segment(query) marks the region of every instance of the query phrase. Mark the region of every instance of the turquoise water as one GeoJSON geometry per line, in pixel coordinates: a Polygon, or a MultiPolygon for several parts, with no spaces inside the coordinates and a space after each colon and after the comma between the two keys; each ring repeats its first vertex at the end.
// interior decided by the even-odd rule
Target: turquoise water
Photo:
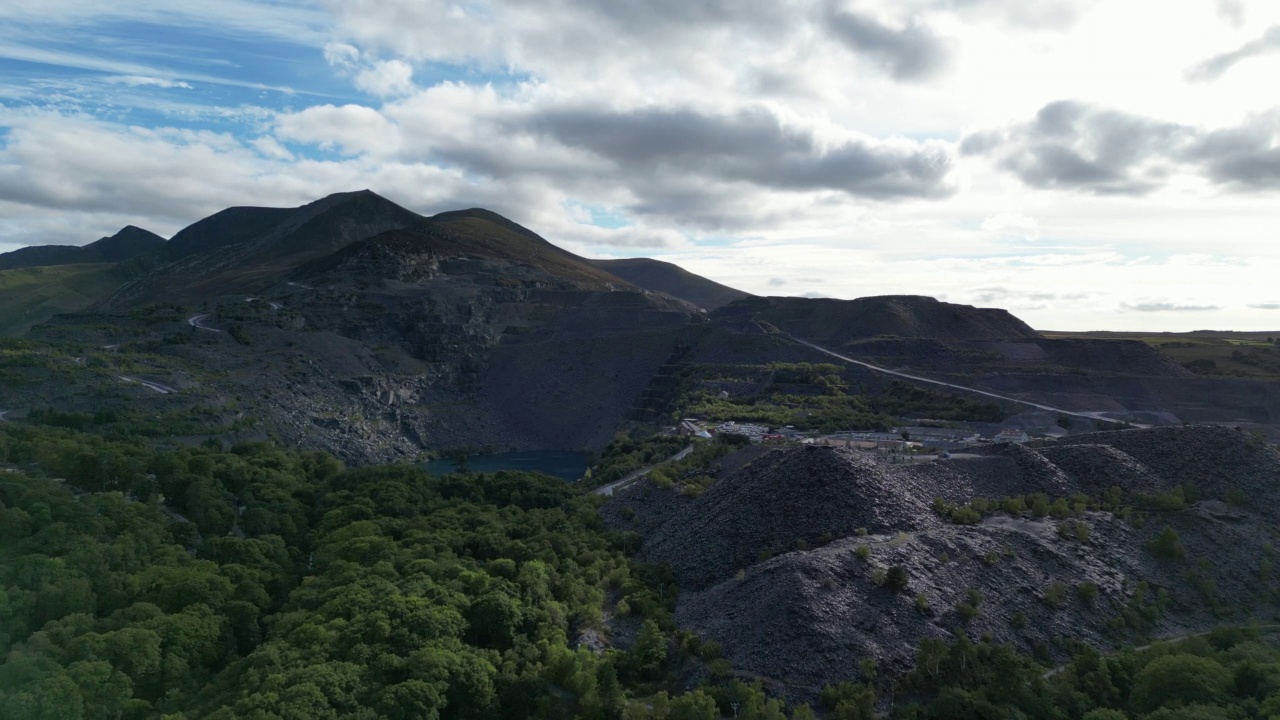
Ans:
{"type": "MultiPolygon", "coordinates": [[[[527,451],[468,457],[466,461],[467,469],[472,472],[483,473],[503,470],[536,471],[571,481],[579,480],[588,468],[589,456],[583,453],[570,451],[527,451]]],[[[426,471],[435,475],[442,475],[456,472],[458,468],[453,460],[444,459],[427,462],[423,466],[426,471]]]]}

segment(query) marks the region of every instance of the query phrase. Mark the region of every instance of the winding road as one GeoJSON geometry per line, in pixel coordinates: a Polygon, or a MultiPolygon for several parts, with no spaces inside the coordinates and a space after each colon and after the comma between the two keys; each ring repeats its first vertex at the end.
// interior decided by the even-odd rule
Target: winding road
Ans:
{"type": "Polygon", "coordinates": [[[160,394],[169,394],[176,393],[177,390],[168,386],[158,383],[124,375],[117,375],[117,378],[128,383],[135,383],[140,384],[160,394]]]}
{"type": "MultiPolygon", "coordinates": [[[[783,334],[800,344],[840,360],[867,368],[873,371],[915,381],[964,391],[1060,414],[1070,416],[1116,423],[1128,422],[1111,416],[1106,412],[1096,411],[1073,411],[974,388],[932,379],[886,368],[848,357],[788,334],[783,334]]],[[[1138,428],[1147,428],[1151,426],[1129,422],[1131,426],[1138,428]]]]}
{"type": "Polygon", "coordinates": [[[5,410],[0,410],[0,422],[7,422],[7,421],[5,417],[9,411],[5,410]]]}
{"type": "Polygon", "coordinates": [[[210,316],[209,314],[200,314],[188,318],[187,322],[189,326],[199,329],[217,333],[221,333],[223,331],[202,324],[204,320],[210,316]]]}
{"type": "Polygon", "coordinates": [[[605,496],[612,496],[615,490],[620,489],[644,476],[654,468],[660,465],[681,460],[689,455],[696,446],[691,444],[674,455],[666,459],[634,471],[623,478],[593,490],[594,494],[605,496]]]}

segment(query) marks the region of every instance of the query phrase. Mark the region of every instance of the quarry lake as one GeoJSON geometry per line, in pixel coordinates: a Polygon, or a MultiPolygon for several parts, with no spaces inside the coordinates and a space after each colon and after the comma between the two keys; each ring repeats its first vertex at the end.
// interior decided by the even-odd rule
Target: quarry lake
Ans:
{"type": "MultiPolygon", "coordinates": [[[[567,451],[525,451],[466,457],[466,467],[470,472],[484,473],[509,470],[539,472],[571,481],[579,480],[587,469],[590,456],[581,452],[567,451]]],[[[453,459],[440,459],[427,462],[423,466],[426,471],[435,475],[449,474],[458,470],[458,464],[453,459]]]]}

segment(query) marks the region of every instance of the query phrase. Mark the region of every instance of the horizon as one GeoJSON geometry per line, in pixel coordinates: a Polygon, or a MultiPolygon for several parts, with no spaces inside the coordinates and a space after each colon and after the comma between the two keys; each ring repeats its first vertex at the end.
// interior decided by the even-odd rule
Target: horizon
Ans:
{"type": "Polygon", "coordinates": [[[751,294],[838,298],[912,294],[967,305],[1004,308],[1034,327],[1066,332],[1271,332],[1280,325],[1280,298],[1272,279],[1280,258],[1273,228],[1280,227],[1280,106],[1265,93],[1280,66],[1280,7],[1260,0],[1205,0],[1176,6],[1144,0],[1118,5],[1089,0],[939,0],[701,4],[653,8],[573,2],[530,6],[497,0],[318,4],[297,0],[112,4],[62,0],[52,5],[16,1],[0,10],[0,253],[29,245],[86,244],[131,224],[164,236],[228,206],[251,204],[290,208],[351,187],[365,187],[419,214],[481,206],[517,221],[562,248],[592,258],[651,257],[751,294]]]}

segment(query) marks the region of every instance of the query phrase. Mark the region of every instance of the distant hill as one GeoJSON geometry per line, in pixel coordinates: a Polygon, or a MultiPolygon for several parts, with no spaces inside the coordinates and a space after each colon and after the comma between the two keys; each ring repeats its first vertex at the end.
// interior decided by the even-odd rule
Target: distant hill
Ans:
{"type": "Polygon", "coordinates": [[[820,299],[789,297],[755,297],[735,302],[716,311],[715,319],[733,324],[765,324],[802,338],[831,347],[837,347],[853,340],[883,336],[936,339],[941,341],[1039,338],[1035,330],[1005,310],[947,303],[926,296],[877,296],[852,300],[820,299]]]}
{"type": "Polygon", "coordinates": [[[691,303],[708,311],[712,311],[735,301],[752,297],[750,294],[718,283],[690,272],[674,264],[646,258],[626,259],[592,259],[587,262],[637,286],[655,292],[662,292],[691,303]]]}
{"type": "MultiPolygon", "coordinates": [[[[526,228],[487,210],[471,209],[443,213],[424,219],[408,228],[391,230],[347,245],[336,252],[301,266],[291,277],[301,280],[340,283],[354,280],[393,279],[401,281],[420,281],[450,274],[450,267],[442,268],[440,263],[486,261],[497,263],[489,269],[516,267],[539,270],[543,273],[531,287],[572,287],[576,289],[608,290],[612,285],[618,289],[636,289],[611,274],[596,267],[593,262],[557,247],[526,228]]],[[[511,270],[504,270],[508,285],[517,275],[511,270]]]]}
{"type": "Polygon", "coordinates": [[[425,218],[367,190],[335,194],[296,208],[234,207],[194,223],[176,234],[164,248],[159,265],[113,294],[107,301],[109,307],[122,307],[157,301],[190,300],[226,294],[257,292],[276,282],[303,263],[388,230],[401,229],[421,223],[425,218]]]}
{"type": "Polygon", "coordinates": [[[56,314],[78,312],[94,304],[118,287],[123,280],[123,272],[118,265],[111,263],[56,265],[0,270],[0,336],[14,336],[23,334],[33,326],[46,321],[56,314]]]}
{"type": "Polygon", "coordinates": [[[129,225],[111,237],[105,237],[85,246],[52,245],[27,247],[0,255],[0,271],[31,267],[122,262],[160,249],[165,243],[165,239],[144,229],[129,225]]]}

